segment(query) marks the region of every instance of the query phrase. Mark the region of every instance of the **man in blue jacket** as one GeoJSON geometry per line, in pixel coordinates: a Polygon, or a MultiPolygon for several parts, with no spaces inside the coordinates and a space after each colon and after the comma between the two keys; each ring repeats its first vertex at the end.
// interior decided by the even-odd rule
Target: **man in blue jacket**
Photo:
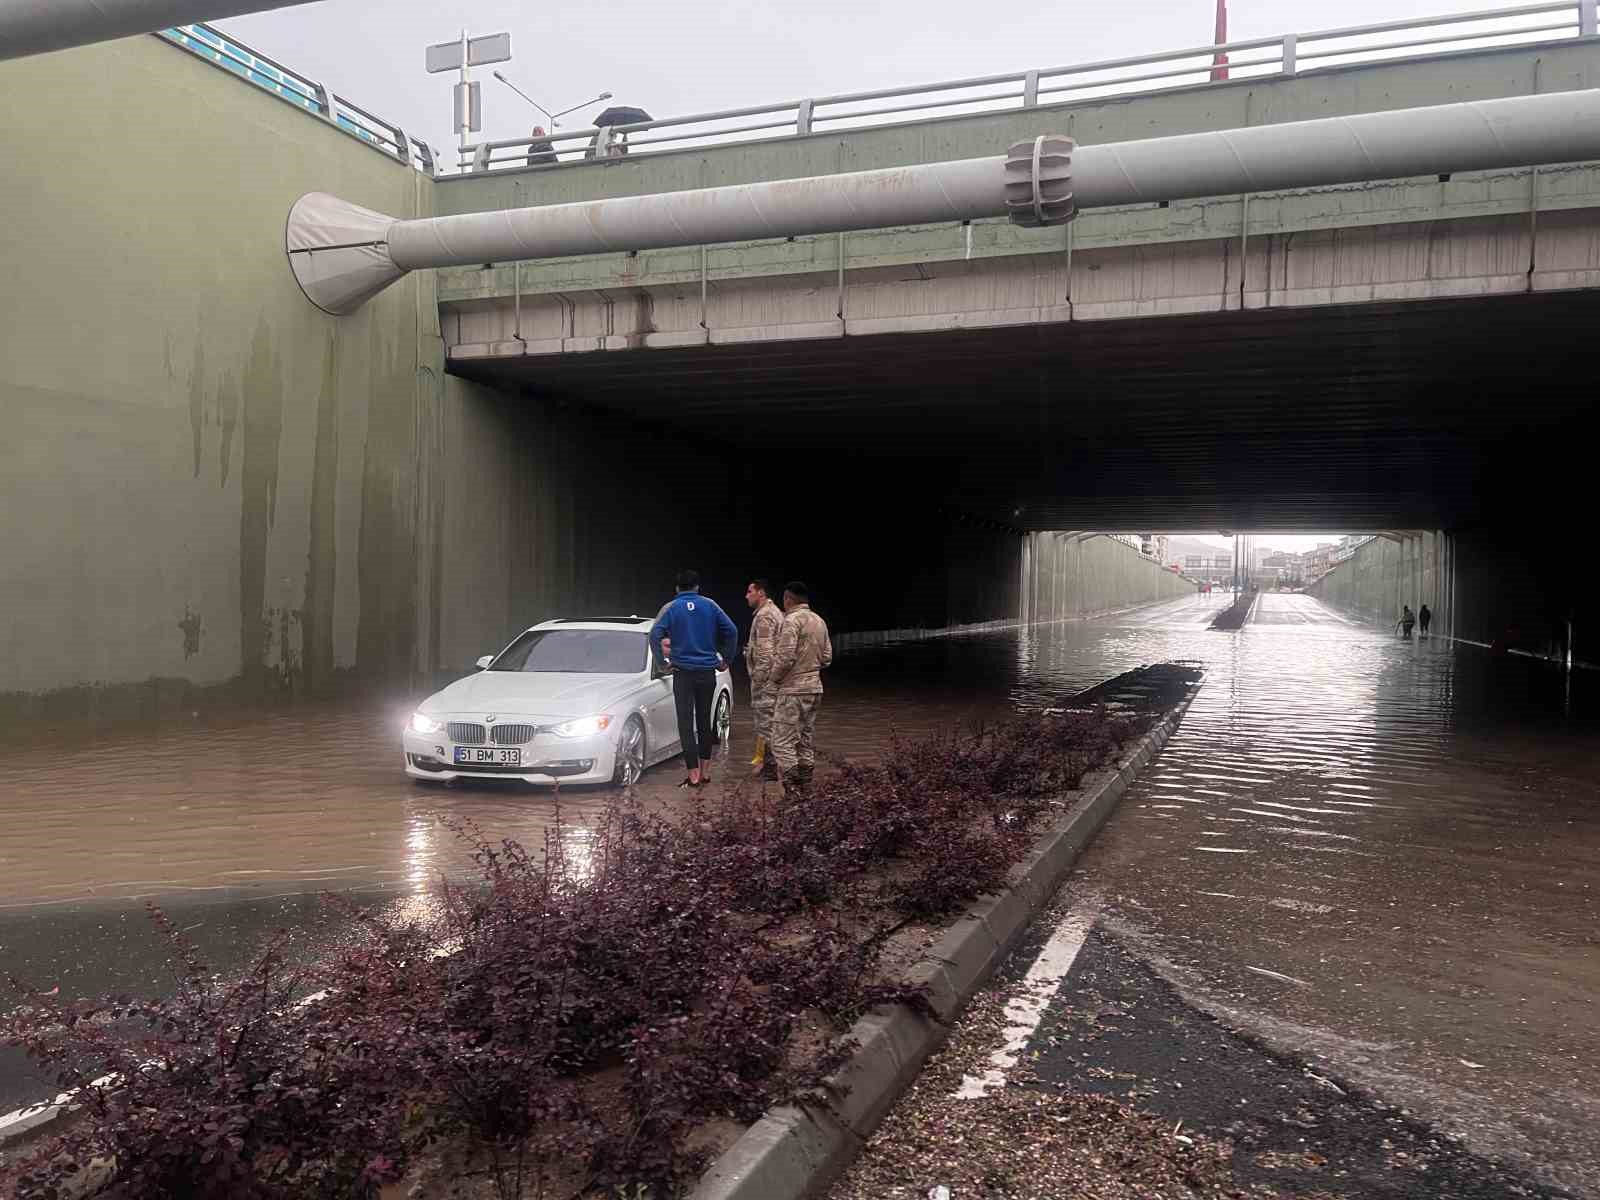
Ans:
{"type": "Polygon", "coordinates": [[[673,684],[675,706],[687,777],[682,786],[697,788],[710,780],[702,763],[709,763],[713,738],[711,710],[716,687],[716,672],[738,652],[738,629],[716,602],[699,594],[699,573],[686,569],[677,574],[677,596],[658,617],[649,636],[655,654],[663,655],[662,638],[670,639],[669,659],[674,669],[673,684]]]}

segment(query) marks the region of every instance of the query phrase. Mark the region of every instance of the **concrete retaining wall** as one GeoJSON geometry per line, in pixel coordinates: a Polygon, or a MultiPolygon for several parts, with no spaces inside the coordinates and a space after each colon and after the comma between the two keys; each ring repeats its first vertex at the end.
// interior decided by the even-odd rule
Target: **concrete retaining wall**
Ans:
{"type": "Polygon", "coordinates": [[[36,129],[14,120],[0,130],[0,153],[28,169],[9,172],[0,250],[12,284],[0,293],[0,482],[0,716],[122,719],[211,704],[278,702],[343,686],[409,691],[462,668],[530,622],[564,612],[655,611],[682,561],[738,561],[751,539],[734,503],[734,467],[702,453],[687,491],[672,474],[690,448],[654,429],[495,392],[445,375],[432,273],[412,275],[352,316],[334,320],[307,304],[287,270],[282,243],[283,216],[301,192],[320,188],[397,216],[430,212],[434,182],[295,108],[152,36],[0,65],[0,108],[23,113],[49,95],[54,125],[74,133],[43,156],[36,129]]]}
{"type": "Polygon", "coordinates": [[[1083,538],[1079,535],[1047,532],[1028,535],[1028,589],[1026,618],[1034,622],[1083,617],[1195,595],[1196,584],[1164,568],[1125,543],[1103,536],[1083,538]]]}
{"type": "Polygon", "coordinates": [[[1573,553],[1574,541],[1548,522],[1559,519],[1559,505],[1548,512],[1530,511],[1514,525],[1373,539],[1306,590],[1344,613],[1384,627],[1392,626],[1405,603],[1417,611],[1424,602],[1434,612],[1433,633],[1487,646],[1564,661],[1570,638],[1579,663],[1600,661],[1591,632],[1600,628],[1600,608],[1573,553]]]}
{"type": "Polygon", "coordinates": [[[1448,570],[1448,538],[1442,532],[1430,531],[1399,538],[1377,537],[1361,546],[1349,560],[1339,564],[1305,590],[1336,609],[1368,622],[1391,626],[1398,619],[1403,605],[1409,605],[1414,613],[1425,603],[1435,615],[1438,633],[1449,633],[1449,600],[1445,586],[1448,570]]]}
{"type": "Polygon", "coordinates": [[[222,684],[251,694],[324,686],[339,672],[404,677],[416,646],[413,597],[430,548],[419,544],[413,479],[440,359],[431,280],[413,276],[352,317],[334,322],[307,304],[286,268],[281,233],[286,209],[301,192],[320,187],[390,213],[427,214],[432,182],[280,100],[154,38],[139,38],[0,65],[0,108],[13,115],[47,109],[60,138],[43,145],[39,123],[13,119],[0,125],[0,152],[8,163],[0,254],[9,282],[0,293],[0,409],[8,435],[0,444],[0,710],[140,713],[222,684]]]}

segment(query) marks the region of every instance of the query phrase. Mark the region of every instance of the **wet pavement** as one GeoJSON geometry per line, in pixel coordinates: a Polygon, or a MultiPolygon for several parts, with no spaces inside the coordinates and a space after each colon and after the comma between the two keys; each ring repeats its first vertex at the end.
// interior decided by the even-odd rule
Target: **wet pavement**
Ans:
{"type": "MultiPolygon", "coordinates": [[[[1600,1091],[1599,989],[1600,734],[1591,692],[1568,696],[1562,676],[1541,665],[1394,637],[1344,619],[1305,596],[1267,594],[1239,633],[1207,630],[1225,596],[1203,596],[1093,621],[876,647],[840,657],[818,725],[820,746],[850,757],[880,754],[889,739],[1061,700],[1142,662],[1197,659],[1209,673],[1182,726],[1081,863],[1080,883],[1104,898],[1102,925],[1195,999],[1251,1033],[1305,1054],[1496,1151],[1548,1162],[1568,1185],[1592,1184],[1600,1091]]],[[[160,986],[160,967],[137,911],[137,897],[160,899],[225,970],[279,924],[309,926],[334,939],[339,929],[317,918],[319,889],[350,889],[403,905],[438,871],[462,869],[466,858],[439,818],[473,819],[487,832],[538,844],[552,823],[552,792],[508,783],[419,789],[399,774],[398,730],[409,707],[301,710],[263,720],[171,725],[80,742],[60,737],[0,756],[7,792],[5,837],[0,838],[0,967],[70,991],[160,986]]],[[[569,789],[559,799],[581,854],[582,822],[605,802],[606,791],[569,789]]],[[[652,770],[643,788],[654,803],[683,804],[676,765],[652,770]]],[[[0,1059],[0,1109],[38,1089],[10,1059],[0,1059]]],[[[731,759],[748,757],[749,735],[740,712],[731,759]]]]}

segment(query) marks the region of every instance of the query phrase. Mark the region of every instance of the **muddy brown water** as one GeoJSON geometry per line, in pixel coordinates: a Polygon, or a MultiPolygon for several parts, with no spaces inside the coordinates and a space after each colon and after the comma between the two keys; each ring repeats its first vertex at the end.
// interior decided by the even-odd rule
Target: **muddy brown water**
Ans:
{"type": "MultiPolygon", "coordinates": [[[[1572,695],[1559,671],[1441,642],[1404,641],[1344,619],[1308,597],[1267,594],[1238,634],[1207,629],[1224,597],[1198,597],[1098,620],[878,647],[843,655],[831,675],[817,734],[824,751],[851,757],[880,755],[892,731],[910,736],[1057,701],[1142,663],[1181,658],[1202,662],[1208,675],[1178,734],[1130,794],[1081,867],[1124,923],[1224,1001],[1426,1105],[1483,1123],[1494,1106],[1507,1144],[1587,1114],[1599,1122],[1600,734],[1590,680],[1572,695]]],[[[5,824],[0,836],[0,966],[73,990],[156,985],[159,957],[136,912],[138,898],[160,899],[225,966],[275,926],[317,923],[317,891],[351,888],[403,905],[439,872],[462,869],[466,855],[439,819],[471,819],[487,832],[537,845],[552,826],[557,801],[550,790],[503,783],[420,789],[399,773],[404,705],[308,708],[260,719],[196,722],[80,737],[62,733],[0,754],[5,824]]],[[[567,788],[558,799],[575,854],[609,791],[567,788]]],[[[686,804],[671,762],[649,773],[643,790],[655,804],[686,804]]],[[[0,1109],[36,1085],[13,1059],[0,1058],[0,1109]]],[[[722,777],[749,758],[750,734],[741,710],[722,777]]]]}

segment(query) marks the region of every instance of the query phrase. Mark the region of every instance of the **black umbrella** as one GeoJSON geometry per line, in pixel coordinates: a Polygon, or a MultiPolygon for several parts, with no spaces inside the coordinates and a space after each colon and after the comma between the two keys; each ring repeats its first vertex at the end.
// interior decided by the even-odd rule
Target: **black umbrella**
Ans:
{"type": "Polygon", "coordinates": [[[628,106],[614,106],[604,109],[593,121],[595,127],[626,125],[637,123],[649,122],[653,119],[644,109],[628,106]]]}

